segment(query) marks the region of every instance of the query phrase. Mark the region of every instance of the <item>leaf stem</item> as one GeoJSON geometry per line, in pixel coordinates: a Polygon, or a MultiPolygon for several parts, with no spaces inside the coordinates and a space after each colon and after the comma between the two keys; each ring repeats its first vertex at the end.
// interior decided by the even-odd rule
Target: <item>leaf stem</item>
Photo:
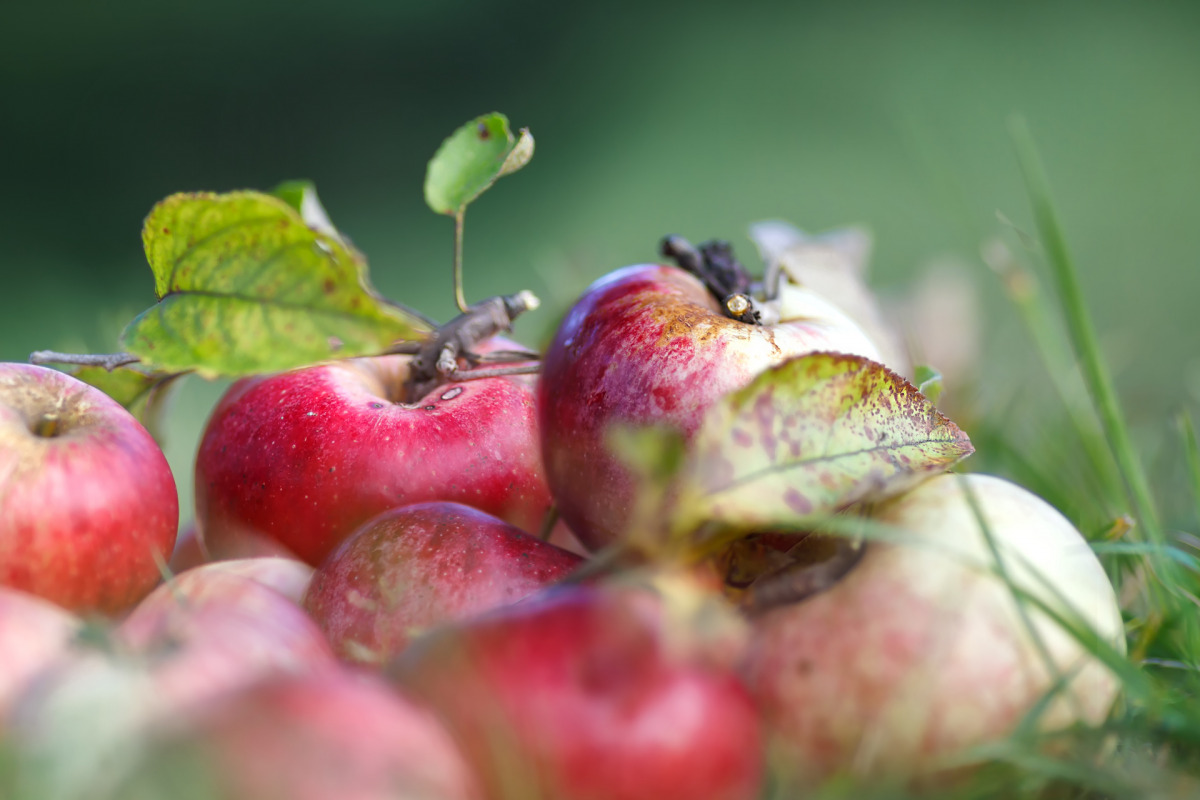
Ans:
{"type": "Polygon", "coordinates": [[[30,353],[29,360],[31,364],[41,365],[53,363],[66,364],[81,366],[96,366],[111,371],[119,367],[140,362],[140,358],[127,352],[108,354],[74,354],[45,350],[30,353]]]}
{"type": "Polygon", "coordinates": [[[467,312],[468,308],[463,290],[462,273],[463,235],[466,208],[464,204],[455,215],[454,261],[453,266],[453,276],[455,299],[458,308],[461,313],[467,312]]]}

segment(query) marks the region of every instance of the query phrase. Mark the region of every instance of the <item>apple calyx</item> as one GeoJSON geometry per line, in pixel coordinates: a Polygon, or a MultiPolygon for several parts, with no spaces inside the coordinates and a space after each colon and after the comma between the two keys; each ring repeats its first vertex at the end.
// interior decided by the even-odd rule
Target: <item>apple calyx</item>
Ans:
{"type": "Polygon", "coordinates": [[[834,586],[859,564],[867,548],[867,543],[840,537],[810,537],[828,539],[828,546],[832,551],[824,559],[814,562],[802,558],[754,580],[746,589],[738,605],[750,616],[760,615],[772,609],[801,602],[834,586]]]}
{"type": "Polygon", "coordinates": [[[388,352],[413,354],[404,391],[409,398],[421,397],[446,382],[533,372],[537,369],[536,365],[520,364],[516,362],[537,361],[537,354],[524,351],[492,351],[485,356],[474,352],[478,344],[497,335],[511,331],[513,322],[524,312],[535,309],[540,305],[539,299],[528,289],[514,294],[495,296],[473,304],[464,312],[437,328],[425,342],[407,343],[388,352]],[[495,369],[460,371],[458,361],[461,356],[473,367],[485,361],[498,361],[508,366],[495,369]]]}

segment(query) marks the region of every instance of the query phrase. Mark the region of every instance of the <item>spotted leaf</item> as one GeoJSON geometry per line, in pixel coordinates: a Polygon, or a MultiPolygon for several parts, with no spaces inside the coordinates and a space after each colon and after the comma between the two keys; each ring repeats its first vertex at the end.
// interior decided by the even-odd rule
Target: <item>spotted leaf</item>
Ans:
{"type": "Polygon", "coordinates": [[[378,353],[397,341],[424,338],[428,324],[382,300],[369,284],[365,258],[336,235],[307,224],[299,211],[282,198],[244,190],[227,194],[198,193],[174,195],[159,203],[146,219],[142,237],[147,257],[154,273],[158,303],[134,319],[122,334],[123,344],[149,370],[171,372],[195,371],[205,377],[235,377],[258,372],[282,370],[329,359],[378,353]]]}
{"type": "Polygon", "coordinates": [[[856,502],[875,499],[904,490],[931,475],[945,470],[974,451],[965,433],[942,415],[915,387],[880,364],[856,356],[821,353],[794,358],[760,375],[750,385],[723,398],[708,412],[692,444],[685,472],[680,476],[679,529],[755,531],[797,529],[856,502]]]}

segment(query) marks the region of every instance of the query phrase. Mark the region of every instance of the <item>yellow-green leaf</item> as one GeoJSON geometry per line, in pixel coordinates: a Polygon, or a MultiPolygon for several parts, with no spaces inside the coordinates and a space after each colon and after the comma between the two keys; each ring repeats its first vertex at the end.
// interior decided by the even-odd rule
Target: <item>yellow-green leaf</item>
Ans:
{"type": "Polygon", "coordinates": [[[748,386],[723,398],[707,414],[693,442],[686,472],[681,475],[678,530],[704,527],[739,531],[795,529],[859,501],[876,499],[905,489],[931,475],[943,471],[974,451],[966,434],[944,416],[913,386],[880,364],[855,356],[820,353],[794,358],[760,375],[748,386]]]}
{"type": "Polygon", "coordinates": [[[82,366],[70,372],[74,377],[99,389],[128,410],[135,411],[144,402],[149,392],[171,375],[160,373],[149,373],[132,367],[118,367],[111,370],[98,366],[82,366]]]}
{"type": "Polygon", "coordinates": [[[501,176],[517,171],[532,159],[535,141],[527,129],[520,130],[516,139],[504,114],[492,113],[477,118],[462,126],[443,142],[429,163],[425,183],[425,195],[428,205],[436,212],[453,216],[462,213],[469,204],[501,176]]]}
{"type": "Polygon", "coordinates": [[[194,371],[205,377],[234,377],[260,372],[288,369],[328,359],[378,353],[397,341],[423,338],[429,327],[425,322],[383,301],[369,284],[365,259],[344,241],[307,225],[299,212],[281,198],[245,190],[226,194],[199,193],[174,195],[159,203],[146,219],[142,241],[153,273],[159,302],[138,316],[123,332],[124,348],[140,358],[147,369],[169,372],[194,371]]]}

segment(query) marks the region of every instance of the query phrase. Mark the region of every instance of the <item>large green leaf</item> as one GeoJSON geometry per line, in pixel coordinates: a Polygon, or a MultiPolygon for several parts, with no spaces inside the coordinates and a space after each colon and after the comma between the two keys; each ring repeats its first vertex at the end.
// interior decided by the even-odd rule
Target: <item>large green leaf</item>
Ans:
{"type": "Polygon", "coordinates": [[[382,300],[369,285],[365,259],[340,239],[309,227],[296,209],[278,197],[245,191],[219,195],[210,193],[176,194],[159,203],[146,219],[142,240],[154,275],[159,302],[137,317],[123,332],[123,345],[151,370],[171,372],[195,371],[205,377],[232,376],[287,369],[328,359],[378,353],[399,340],[422,338],[430,326],[382,300]]]}
{"type": "Polygon", "coordinates": [[[759,376],[748,386],[723,398],[707,413],[692,444],[687,470],[681,475],[676,530],[701,528],[739,531],[797,529],[856,502],[874,499],[904,490],[932,474],[945,470],[974,451],[965,433],[938,412],[912,385],[880,364],[855,356],[820,353],[794,358],[759,376]]]}
{"type": "Polygon", "coordinates": [[[428,205],[436,212],[453,216],[462,213],[468,205],[500,177],[520,169],[532,158],[535,142],[527,129],[522,129],[515,140],[506,116],[497,112],[480,117],[462,126],[443,142],[429,163],[425,183],[425,195],[428,205]]]}

